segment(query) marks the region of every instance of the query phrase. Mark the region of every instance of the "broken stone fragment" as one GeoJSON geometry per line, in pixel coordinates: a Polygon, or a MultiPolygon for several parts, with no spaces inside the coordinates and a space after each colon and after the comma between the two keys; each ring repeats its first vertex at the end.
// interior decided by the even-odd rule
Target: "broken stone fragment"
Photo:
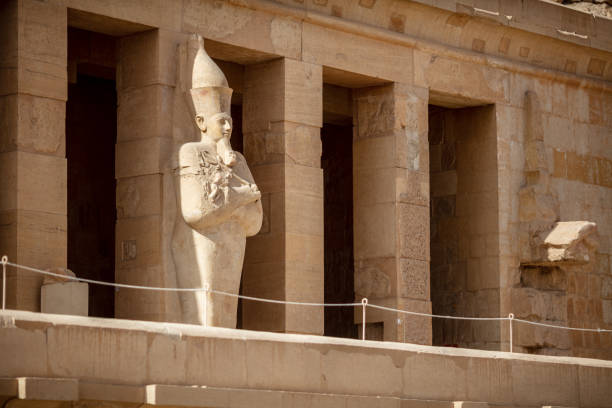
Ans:
{"type": "Polygon", "coordinates": [[[54,276],[46,275],[45,276],[43,281],[43,285],[51,284],[56,283],[71,282],[75,280],[68,277],[76,277],[75,273],[69,269],[61,267],[56,267],[54,268],[50,268],[45,271],[51,272],[55,274],[66,276],[66,278],[54,276]]]}
{"type": "Polygon", "coordinates": [[[588,263],[594,259],[594,253],[598,245],[596,237],[597,227],[596,223],[585,221],[572,221],[568,222],[559,222],[555,223],[552,229],[539,234],[540,247],[538,252],[540,255],[538,259],[528,263],[535,264],[583,263],[588,263]]]}
{"type": "Polygon", "coordinates": [[[586,263],[592,260],[593,255],[591,251],[597,248],[597,241],[595,235],[597,231],[597,227],[595,223],[586,221],[575,221],[573,222],[558,222],[550,233],[548,233],[544,239],[544,244],[547,249],[547,257],[550,262],[571,262],[586,263]]]}

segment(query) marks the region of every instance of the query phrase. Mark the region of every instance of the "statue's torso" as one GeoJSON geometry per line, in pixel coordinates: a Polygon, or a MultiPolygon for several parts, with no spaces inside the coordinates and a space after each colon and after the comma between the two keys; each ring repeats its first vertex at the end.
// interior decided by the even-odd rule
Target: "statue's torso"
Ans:
{"type": "MultiPolygon", "coordinates": [[[[196,142],[183,145],[179,154],[180,177],[195,178],[198,192],[191,191],[190,194],[200,194],[199,202],[203,212],[212,212],[221,210],[225,207],[236,207],[224,222],[237,222],[245,227],[247,235],[253,235],[249,232],[255,228],[251,225],[261,223],[261,201],[253,198],[256,193],[259,198],[259,193],[245,159],[240,153],[236,152],[236,162],[231,166],[224,163],[220,156],[205,143],[196,142]]],[[[197,230],[202,234],[205,230],[197,230]]]]}

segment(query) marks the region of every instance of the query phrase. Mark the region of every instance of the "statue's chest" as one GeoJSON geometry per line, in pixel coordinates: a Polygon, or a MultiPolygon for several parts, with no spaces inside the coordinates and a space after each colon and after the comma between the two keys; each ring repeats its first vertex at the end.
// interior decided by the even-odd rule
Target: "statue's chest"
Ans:
{"type": "Polygon", "coordinates": [[[233,169],[223,163],[221,159],[217,155],[204,150],[203,150],[196,153],[197,159],[196,161],[197,165],[197,173],[201,178],[203,183],[213,183],[220,186],[227,186],[233,175],[233,169]]]}

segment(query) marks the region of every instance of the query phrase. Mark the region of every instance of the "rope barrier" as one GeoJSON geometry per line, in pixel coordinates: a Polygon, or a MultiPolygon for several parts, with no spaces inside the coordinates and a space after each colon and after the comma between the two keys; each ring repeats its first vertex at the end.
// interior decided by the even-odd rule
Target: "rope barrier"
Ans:
{"type": "Polygon", "coordinates": [[[599,332],[612,332],[612,329],[606,329],[596,328],[598,329],[582,328],[570,327],[566,326],[554,325],[545,323],[537,322],[514,318],[514,322],[515,321],[532,325],[552,328],[563,329],[573,331],[599,332]]]}
{"type": "Polygon", "coordinates": [[[2,293],[2,310],[5,310],[6,306],[6,266],[8,262],[8,256],[4,255],[1,260],[3,272],[2,293]]]}
{"type": "Polygon", "coordinates": [[[463,317],[457,316],[437,315],[419,312],[415,312],[398,309],[372,304],[368,304],[368,306],[377,309],[388,311],[420,316],[426,317],[441,318],[459,320],[474,320],[495,321],[508,320],[508,317],[463,317]]]}
{"type": "Polygon", "coordinates": [[[322,303],[304,302],[290,301],[270,299],[253,297],[249,296],[230,293],[211,289],[210,292],[226,296],[239,298],[246,300],[258,301],[267,303],[282,304],[292,305],[307,306],[319,307],[323,306],[328,307],[349,307],[358,306],[362,303],[322,303]]]}
{"type": "MultiPolygon", "coordinates": [[[[366,311],[367,307],[380,310],[417,316],[456,320],[483,321],[509,321],[510,349],[512,353],[513,341],[512,337],[514,321],[526,324],[551,328],[577,331],[607,333],[612,333],[612,329],[602,329],[578,328],[531,321],[515,318],[511,312],[508,317],[471,317],[440,315],[403,310],[369,303],[367,298],[363,298],[361,302],[345,303],[327,303],[303,302],[269,299],[242,295],[211,289],[208,284],[200,288],[178,288],[156,287],[115,283],[101,281],[64,275],[56,273],[9,262],[7,256],[3,256],[0,261],[3,268],[2,303],[2,309],[5,310],[6,300],[6,266],[10,266],[39,274],[87,283],[121,288],[173,292],[194,292],[201,293],[205,296],[210,293],[247,300],[267,303],[317,307],[353,307],[362,306],[362,339],[365,340],[366,334],[366,311]]],[[[207,313],[207,302],[205,297],[203,304],[204,317],[207,313]]]]}
{"type": "Polygon", "coordinates": [[[174,288],[156,287],[133,285],[100,281],[64,275],[21,265],[10,262],[6,262],[6,265],[12,266],[18,268],[45,275],[50,276],[87,283],[123,288],[148,290],[155,291],[171,291],[194,292],[200,292],[205,290],[205,288],[174,288]]]}
{"type": "Polygon", "coordinates": [[[358,306],[362,303],[343,303],[339,304],[333,303],[322,303],[300,302],[260,298],[230,293],[218,290],[210,289],[208,284],[200,288],[179,288],[157,287],[135,285],[107,282],[64,275],[21,265],[6,261],[3,265],[11,266],[40,274],[76,281],[107,286],[131,289],[138,289],[155,291],[178,292],[206,292],[218,294],[226,296],[235,297],[247,300],[258,301],[270,303],[307,306],[326,307],[341,307],[358,306]]]}

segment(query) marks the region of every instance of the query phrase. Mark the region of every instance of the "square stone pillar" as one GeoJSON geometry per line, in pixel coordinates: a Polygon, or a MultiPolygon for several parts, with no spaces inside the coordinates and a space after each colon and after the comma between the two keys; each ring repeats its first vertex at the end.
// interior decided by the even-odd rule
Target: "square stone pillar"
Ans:
{"type": "MultiPolygon", "coordinates": [[[[0,2],[0,176],[0,253],[8,255],[10,261],[38,268],[67,267],[67,164],[65,156],[65,103],[67,99],[67,10],[64,1],[9,0],[0,2]]],[[[9,267],[7,279],[7,308],[39,311],[42,276],[9,267]]]]}
{"type": "MultiPolygon", "coordinates": [[[[356,302],[367,296],[370,303],[417,312],[431,312],[429,273],[429,206],[428,121],[427,116],[428,90],[395,83],[382,86],[355,90],[353,96],[354,122],[354,245],[356,302]]],[[[369,309],[366,319],[367,323],[384,323],[384,340],[431,344],[431,319],[369,309]]],[[[361,323],[361,310],[356,315],[356,321],[361,323]]]]}
{"type": "MultiPolygon", "coordinates": [[[[264,224],[260,233],[247,241],[243,278],[243,294],[265,298],[307,302],[324,302],[323,214],[323,172],[320,165],[321,151],[320,129],[322,125],[322,67],[289,59],[279,59],[269,62],[247,66],[245,72],[243,102],[243,127],[245,156],[256,182],[261,190],[264,213],[264,224]]],[[[243,305],[243,327],[248,329],[323,334],[324,315],[321,307],[287,306],[245,301],[243,305]]]]}
{"type": "MultiPolygon", "coordinates": [[[[174,191],[170,161],[173,150],[172,130],[173,122],[173,98],[176,79],[177,45],[186,37],[181,34],[159,29],[139,33],[121,38],[118,43],[117,95],[118,101],[116,160],[115,176],[117,181],[116,270],[116,282],[147,286],[176,287],[171,254],[169,249],[174,223],[174,191]]],[[[178,321],[180,311],[176,293],[120,289],[115,296],[115,313],[117,318],[160,321],[178,321]]]]}

